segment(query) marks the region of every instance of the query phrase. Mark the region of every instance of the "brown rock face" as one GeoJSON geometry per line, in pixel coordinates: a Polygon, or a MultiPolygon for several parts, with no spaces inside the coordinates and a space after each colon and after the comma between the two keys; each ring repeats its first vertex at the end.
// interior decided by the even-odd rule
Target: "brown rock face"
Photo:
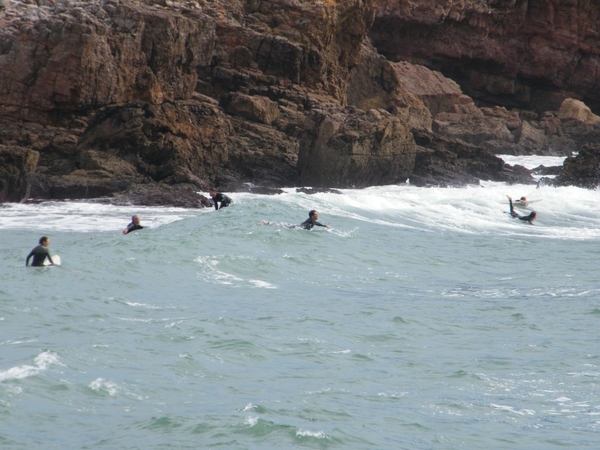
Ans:
{"type": "Polygon", "coordinates": [[[358,188],[373,185],[392,184],[405,181],[413,170],[415,151],[414,141],[408,127],[396,117],[382,110],[370,110],[366,112],[356,110],[352,113],[336,114],[337,110],[315,111],[307,117],[306,136],[302,143],[298,161],[298,166],[302,182],[307,185],[353,188],[358,188]]]}
{"type": "Polygon", "coordinates": [[[522,180],[501,165],[492,153],[569,154],[600,134],[594,114],[574,102],[580,99],[596,101],[596,83],[590,83],[596,58],[589,26],[597,8],[586,1],[564,7],[557,3],[497,1],[470,2],[342,0],[200,0],[196,2],[153,0],[43,0],[9,0],[0,5],[0,143],[5,164],[0,171],[2,199],[19,201],[28,195],[41,198],[89,198],[119,194],[119,201],[168,203],[181,195],[187,204],[197,205],[196,189],[277,191],[279,187],[297,185],[300,181],[318,188],[345,187],[402,182],[409,177],[427,185],[456,185],[475,182],[480,178],[522,180]],[[371,36],[383,54],[429,65],[387,61],[366,38],[375,19],[376,6],[379,12],[371,36]],[[538,112],[480,106],[491,102],[536,107],[538,112]],[[570,23],[547,12],[579,12],[570,23]],[[569,90],[574,101],[557,111],[569,90]],[[526,47],[515,36],[528,38],[526,47]]]}
{"type": "Polygon", "coordinates": [[[369,34],[376,48],[390,60],[417,63],[439,71],[458,82],[465,93],[477,100],[489,104],[541,111],[557,109],[564,98],[573,97],[582,100],[594,110],[600,110],[600,88],[597,80],[600,57],[596,49],[600,46],[597,25],[600,14],[600,3],[589,0],[580,1],[540,0],[519,1],[515,0],[452,1],[426,0],[382,0],[377,2],[377,17],[369,34]]]}
{"type": "Polygon", "coordinates": [[[278,0],[255,2],[237,0],[191,3],[155,1],[118,0],[81,2],[49,0],[35,5],[25,0],[14,0],[0,11],[0,144],[22,146],[40,153],[32,195],[47,198],[91,198],[154,183],[191,183],[201,188],[211,185],[239,187],[244,181],[272,186],[294,185],[298,179],[296,164],[305,113],[323,102],[345,103],[350,72],[360,61],[360,46],[374,18],[374,2],[360,0],[291,2],[278,0]]]}
{"type": "Polygon", "coordinates": [[[1,32],[0,63],[0,113],[27,119],[39,120],[42,115],[28,116],[30,112],[40,112],[58,109],[80,110],[136,100],[159,104],[166,99],[188,97],[196,83],[196,67],[209,63],[215,36],[215,21],[206,15],[201,15],[198,9],[186,10],[179,8],[162,9],[134,1],[119,1],[75,3],[61,2],[51,0],[38,5],[14,1],[10,10],[0,17],[1,32]]]}

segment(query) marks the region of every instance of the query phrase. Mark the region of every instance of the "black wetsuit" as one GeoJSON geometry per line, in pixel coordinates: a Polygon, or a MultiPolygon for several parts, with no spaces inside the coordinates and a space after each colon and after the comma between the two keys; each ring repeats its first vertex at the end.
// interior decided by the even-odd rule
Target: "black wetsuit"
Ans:
{"type": "Polygon", "coordinates": [[[50,254],[49,248],[45,246],[40,244],[33,249],[29,254],[26,259],[26,266],[28,266],[30,258],[33,257],[33,260],[31,265],[37,267],[42,266],[47,257],[52,265],[53,263],[50,254]]]}
{"type": "Polygon", "coordinates": [[[232,199],[230,198],[226,195],[221,193],[217,193],[216,195],[212,197],[214,204],[215,210],[219,210],[219,204],[218,204],[220,201],[220,208],[226,207],[230,205],[232,203],[232,199]]]}
{"type": "Polygon", "coordinates": [[[522,221],[527,221],[528,223],[533,224],[533,219],[535,218],[536,214],[535,212],[531,212],[528,216],[523,216],[515,212],[514,209],[512,199],[509,199],[510,210],[509,214],[514,218],[517,218],[522,221]]]}
{"type": "Polygon", "coordinates": [[[126,227],[126,233],[124,234],[127,234],[131,232],[137,230],[145,228],[139,224],[137,225],[132,222],[126,227]]]}
{"type": "Polygon", "coordinates": [[[327,225],[325,225],[310,217],[307,219],[301,224],[299,226],[307,230],[311,230],[316,224],[316,226],[327,227],[327,225]]]}

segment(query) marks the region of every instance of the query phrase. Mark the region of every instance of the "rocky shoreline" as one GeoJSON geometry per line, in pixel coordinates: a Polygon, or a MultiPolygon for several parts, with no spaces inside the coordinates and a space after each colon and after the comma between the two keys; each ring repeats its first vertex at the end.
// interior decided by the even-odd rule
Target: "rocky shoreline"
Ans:
{"type": "MultiPolygon", "coordinates": [[[[207,207],[211,200],[197,194],[213,186],[228,192],[278,193],[282,187],[309,186],[308,193],[321,189],[352,188],[409,182],[418,186],[466,186],[488,180],[530,184],[535,182],[528,169],[506,165],[496,154],[577,156],[566,160],[552,184],[596,188],[600,180],[600,148],[595,145],[600,133],[600,118],[585,104],[600,105],[595,81],[585,69],[600,63],[590,48],[600,40],[580,31],[592,28],[594,21],[566,25],[544,8],[544,22],[538,18],[540,1],[528,12],[515,2],[467,2],[439,9],[436,2],[396,2],[355,0],[290,2],[286,1],[215,1],[115,0],[66,1],[1,0],[0,5],[0,202],[21,202],[30,199],[99,199],[118,204],[207,207]],[[511,57],[516,49],[499,45],[516,41],[524,36],[535,41],[525,62],[511,57]],[[562,78],[547,79],[550,67],[561,68],[562,78]],[[566,64],[574,54],[580,55],[583,66],[566,64]],[[548,52],[562,42],[561,51],[548,52]],[[569,46],[559,40],[568,34],[569,46]]],[[[560,13],[600,15],[600,6],[582,2],[560,13]]]]}

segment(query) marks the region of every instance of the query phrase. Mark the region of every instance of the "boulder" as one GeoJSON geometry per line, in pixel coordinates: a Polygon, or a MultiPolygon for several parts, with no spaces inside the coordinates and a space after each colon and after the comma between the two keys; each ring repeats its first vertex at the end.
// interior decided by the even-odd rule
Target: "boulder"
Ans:
{"type": "Polygon", "coordinates": [[[303,138],[301,141],[297,164],[302,184],[314,187],[347,188],[358,188],[373,185],[392,184],[405,181],[411,173],[414,166],[415,148],[414,140],[407,126],[393,115],[383,110],[370,110],[366,112],[356,109],[342,110],[334,106],[329,108],[311,112],[307,117],[303,138]]]}
{"type": "Polygon", "coordinates": [[[553,181],[554,186],[576,186],[589,189],[597,189],[600,184],[600,144],[587,144],[582,149],[577,156],[568,158],[564,161],[562,170],[559,174],[553,181]]]}
{"type": "Polygon", "coordinates": [[[589,107],[581,101],[567,97],[562,103],[557,112],[558,118],[564,120],[573,119],[589,125],[600,125],[600,117],[592,113],[589,107]]]}
{"type": "Polygon", "coordinates": [[[221,104],[226,113],[246,118],[250,120],[268,125],[272,124],[279,116],[278,104],[262,96],[251,96],[239,93],[234,93],[222,97],[221,104]]]}
{"type": "Polygon", "coordinates": [[[407,90],[421,100],[430,112],[431,116],[435,118],[438,113],[444,112],[477,115],[482,115],[481,111],[475,105],[471,98],[463,94],[458,84],[443,75],[439,72],[429,69],[421,65],[404,62],[399,62],[390,64],[398,78],[403,89],[407,90]]]}
{"type": "Polygon", "coordinates": [[[417,186],[428,186],[451,187],[470,185],[478,185],[481,180],[501,181],[511,183],[533,184],[535,181],[528,170],[517,166],[512,167],[486,149],[465,142],[461,140],[449,139],[433,134],[420,134],[415,138],[418,145],[414,170],[409,179],[410,183],[417,186]]]}

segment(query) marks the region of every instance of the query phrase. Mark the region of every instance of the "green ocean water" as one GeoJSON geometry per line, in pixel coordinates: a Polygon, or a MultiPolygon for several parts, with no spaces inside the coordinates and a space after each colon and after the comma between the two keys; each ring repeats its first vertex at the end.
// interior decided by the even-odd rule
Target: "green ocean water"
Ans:
{"type": "Polygon", "coordinates": [[[221,211],[120,207],[75,202],[0,206],[0,447],[10,449],[106,449],[211,448],[246,449],[315,448],[391,449],[597,449],[600,445],[600,276],[600,229],[599,192],[572,188],[546,189],[488,184],[476,189],[421,189],[408,186],[391,186],[310,196],[293,191],[275,197],[233,193],[234,205],[221,211]],[[24,268],[25,257],[42,234],[50,236],[52,253],[61,255],[61,267],[24,268]],[[505,195],[537,197],[538,220],[534,227],[509,218],[505,195]],[[304,221],[310,208],[319,210],[320,220],[334,228],[308,231],[286,227],[304,221]],[[132,214],[139,214],[145,228],[124,237],[121,233],[132,214]]]}

